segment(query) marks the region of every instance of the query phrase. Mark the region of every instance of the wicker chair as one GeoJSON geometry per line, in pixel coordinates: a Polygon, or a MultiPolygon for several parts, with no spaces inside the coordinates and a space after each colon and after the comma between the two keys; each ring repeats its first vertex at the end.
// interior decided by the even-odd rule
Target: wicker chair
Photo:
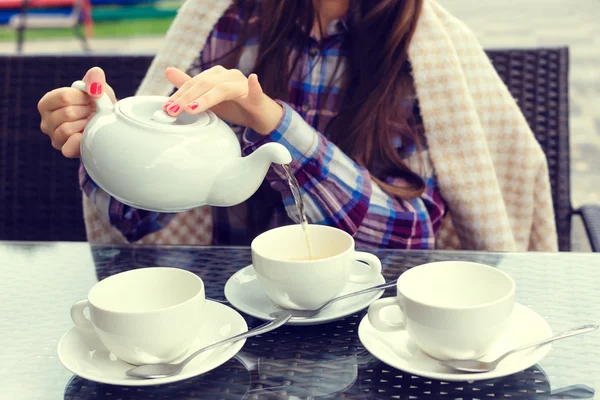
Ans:
{"type": "MultiPolygon", "coordinates": [[[[78,161],[67,159],[51,148],[48,138],[39,131],[40,119],[36,105],[44,93],[55,88],[69,85],[84,74],[87,69],[96,65],[107,71],[107,79],[120,97],[133,95],[152,60],[149,56],[5,56],[0,58],[0,72],[4,83],[0,117],[0,205],[3,211],[0,215],[0,240],[86,241],[82,215],[81,197],[77,177],[78,161]]],[[[570,182],[568,112],[568,48],[546,49],[492,50],[488,53],[500,75],[519,104],[548,157],[559,239],[560,251],[570,251],[571,220],[574,213],[582,216],[594,251],[600,251],[600,206],[590,206],[574,211],[570,199],[570,182]]]]}
{"type": "Polygon", "coordinates": [[[36,106],[44,93],[58,87],[68,86],[75,80],[82,77],[90,67],[97,65],[107,71],[107,80],[121,97],[132,96],[139,85],[151,61],[149,57],[39,56],[0,56],[0,74],[3,85],[3,94],[0,98],[0,170],[0,240],[51,241],[86,241],[80,190],[78,183],[78,160],[68,159],[52,148],[48,137],[40,132],[40,117],[36,106]]]}

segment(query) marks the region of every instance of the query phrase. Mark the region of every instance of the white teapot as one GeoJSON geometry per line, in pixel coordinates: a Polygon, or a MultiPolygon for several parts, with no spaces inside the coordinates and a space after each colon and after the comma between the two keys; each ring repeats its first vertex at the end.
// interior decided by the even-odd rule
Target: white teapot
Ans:
{"type": "MultiPolygon", "coordinates": [[[[291,155],[283,145],[276,143],[264,144],[247,157],[242,157],[240,143],[234,131],[211,111],[194,114],[183,113],[176,117],[169,116],[162,108],[168,97],[158,96],[138,96],[125,98],[114,104],[105,92],[100,98],[96,99],[96,113],[84,130],[81,145],[81,160],[90,177],[105,191],[124,204],[141,209],[160,212],[179,212],[204,205],[221,206],[232,206],[243,202],[256,192],[272,163],[287,164],[291,162],[291,155]]],[[[76,81],[71,86],[85,91],[86,87],[84,81],[76,81]]]]}

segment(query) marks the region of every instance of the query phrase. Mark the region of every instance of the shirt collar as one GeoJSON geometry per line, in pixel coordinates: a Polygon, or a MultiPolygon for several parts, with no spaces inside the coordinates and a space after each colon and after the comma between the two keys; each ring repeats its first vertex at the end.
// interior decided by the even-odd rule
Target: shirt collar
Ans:
{"type": "Polygon", "coordinates": [[[348,23],[349,17],[347,13],[339,18],[332,21],[327,25],[326,32],[327,36],[332,36],[345,33],[348,31],[348,23]]]}
{"type": "MultiPolygon", "coordinates": [[[[341,17],[331,21],[328,25],[325,30],[325,36],[330,37],[346,33],[349,29],[350,12],[348,12],[341,17]]],[[[296,23],[302,31],[305,31],[305,28],[297,19],[296,23]]]]}

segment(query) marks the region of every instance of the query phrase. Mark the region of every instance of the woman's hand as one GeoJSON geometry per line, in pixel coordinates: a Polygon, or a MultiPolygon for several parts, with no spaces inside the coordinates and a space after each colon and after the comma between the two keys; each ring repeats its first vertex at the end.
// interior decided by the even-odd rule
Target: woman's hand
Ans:
{"type": "Polygon", "coordinates": [[[86,84],[87,93],[82,92],[81,90],[69,87],[64,87],[53,90],[45,94],[38,103],[38,110],[41,116],[41,131],[50,137],[52,146],[61,151],[64,156],[70,158],[75,158],[80,156],[81,133],[95,112],[95,104],[92,98],[99,98],[105,91],[114,102],[116,102],[113,90],[106,83],[105,75],[102,69],[95,67],[88,70],[83,80],[86,84]]]}
{"type": "Polygon", "coordinates": [[[263,93],[257,75],[251,74],[247,79],[240,70],[228,70],[220,66],[216,66],[202,72],[193,78],[177,68],[168,68],[166,72],[167,79],[178,89],[169,99],[164,106],[168,114],[175,116],[185,112],[192,114],[197,113],[210,109],[220,118],[232,124],[248,127],[262,135],[267,135],[276,128],[283,114],[283,109],[279,104],[263,93]]]}

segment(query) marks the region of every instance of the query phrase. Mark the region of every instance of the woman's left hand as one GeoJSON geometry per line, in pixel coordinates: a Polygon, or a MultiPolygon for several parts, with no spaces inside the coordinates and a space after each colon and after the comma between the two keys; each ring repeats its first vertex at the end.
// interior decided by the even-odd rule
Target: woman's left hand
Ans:
{"type": "Polygon", "coordinates": [[[193,78],[177,68],[167,68],[166,77],[178,90],[169,98],[164,107],[169,115],[176,116],[184,112],[194,114],[210,109],[220,118],[232,124],[244,126],[252,129],[262,135],[268,135],[276,128],[283,114],[283,108],[263,92],[256,74],[252,74],[247,78],[241,71],[233,69],[229,70],[218,65],[202,72],[193,78]]]}

